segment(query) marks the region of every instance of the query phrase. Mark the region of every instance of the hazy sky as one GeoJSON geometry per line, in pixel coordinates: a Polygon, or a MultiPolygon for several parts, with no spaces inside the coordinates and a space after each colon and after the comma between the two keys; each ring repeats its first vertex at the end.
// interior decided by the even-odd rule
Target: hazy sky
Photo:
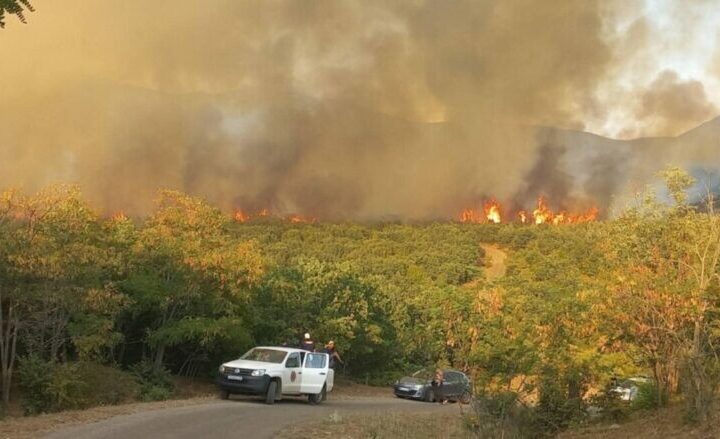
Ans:
{"type": "Polygon", "coordinates": [[[716,107],[720,107],[720,56],[717,45],[720,29],[720,0],[646,0],[635,3],[635,8],[625,8],[613,27],[615,34],[611,38],[631,47],[626,58],[621,61],[615,74],[609,76],[598,90],[598,94],[604,97],[608,111],[604,117],[587,120],[587,130],[609,136],[616,136],[626,130],[635,135],[664,135],[662,128],[654,130],[652,126],[638,128],[635,121],[634,110],[623,97],[616,99],[618,95],[624,95],[646,87],[664,70],[671,70],[677,73],[680,80],[689,81],[697,80],[703,85],[707,99],[716,107]]]}
{"type": "MultiPolygon", "coordinates": [[[[548,161],[532,127],[543,126],[581,130],[618,138],[679,135],[720,113],[720,52],[715,45],[720,27],[720,0],[483,0],[414,0],[410,1],[340,0],[35,0],[26,25],[9,16],[0,39],[0,186],[19,185],[31,190],[55,181],[78,182],[95,204],[107,209],[146,213],[158,188],[169,187],[206,197],[224,208],[272,209],[335,218],[424,218],[441,216],[491,195],[506,201],[536,197],[531,176],[560,179],[558,185],[572,186],[576,182],[553,169],[540,169],[548,161]]],[[[596,195],[566,188],[560,193],[573,194],[561,203],[586,206],[596,195]]]]}

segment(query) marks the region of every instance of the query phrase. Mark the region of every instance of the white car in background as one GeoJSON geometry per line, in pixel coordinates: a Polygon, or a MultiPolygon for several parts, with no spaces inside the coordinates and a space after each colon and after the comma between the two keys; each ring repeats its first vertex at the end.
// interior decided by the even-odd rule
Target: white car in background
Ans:
{"type": "Polygon", "coordinates": [[[283,347],[262,347],[252,348],[238,359],[220,365],[217,381],[221,398],[226,399],[232,394],[250,394],[263,396],[267,404],[271,404],[285,396],[307,396],[310,403],[317,404],[327,399],[327,392],[332,391],[334,383],[334,371],[329,368],[329,355],[325,353],[310,352],[302,349],[283,347]]]}
{"type": "Polygon", "coordinates": [[[610,392],[618,396],[619,399],[623,401],[633,401],[637,397],[641,385],[650,383],[653,381],[647,377],[640,376],[636,377],[630,377],[620,382],[611,388],[610,392]]]}

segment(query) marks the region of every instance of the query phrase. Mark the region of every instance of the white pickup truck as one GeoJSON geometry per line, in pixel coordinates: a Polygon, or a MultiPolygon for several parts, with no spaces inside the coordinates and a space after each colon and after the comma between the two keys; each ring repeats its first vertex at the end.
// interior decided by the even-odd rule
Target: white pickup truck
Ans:
{"type": "Polygon", "coordinates": [[[308,396],[308,400],[313,404],[317,404],[325,400],[328,392],[332,391],[334,382],[334,371],[329,368],[329,356],[325,353],[310,352],[302,349],[282,347],[255,347],[236,360],[225,363],[220,366],[217,382],[222,400],[227,399],[232,393],[263,395],[266,403],[271,404],[285,396],[308,396]]]}

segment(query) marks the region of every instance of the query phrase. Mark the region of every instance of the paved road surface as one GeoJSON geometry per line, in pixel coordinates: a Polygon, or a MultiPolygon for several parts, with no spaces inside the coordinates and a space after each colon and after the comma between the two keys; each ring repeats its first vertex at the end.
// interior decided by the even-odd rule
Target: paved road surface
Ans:
{"type": "Polygon", "coordinates": [[[434,412],[458,410],[456,403],[445,406],[393,398],[360,398],[333,400],[331,395],[329,400],[318,406],[311,406],[306,400],[286,399],[271,406],[266,405],[258,400],[242,400],[214,401],[197,405],[150,411],[114,417],[100,422],[66,428],[47,435],[45,439],[88,439],[93,438],[116,439],[135,439],[156,438],[160,439],[207,438],[217,439],[228,438],[270,438],[287,426],[300,422],[319,420],[326,418],[335,412],[341,415],[351,413],[380,413],[408,411],[434,412]]]}

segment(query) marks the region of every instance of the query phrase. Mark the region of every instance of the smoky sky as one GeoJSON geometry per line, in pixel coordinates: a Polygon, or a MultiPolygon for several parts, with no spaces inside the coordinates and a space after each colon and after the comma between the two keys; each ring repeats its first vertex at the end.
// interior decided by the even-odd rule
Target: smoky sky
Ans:
{"type": "MultiPolygon", "coordinates": [[[[627,2],[557,0],[553,1],[330,1],[142,0],[98,1],[65,0],[61,2],[38,1],[27,25],[11,22],[0,33],[0,156],[0,186],[20,186],[30,191],[53,182],[76,182],[100,210],[147,214],[159,188],[173,188],[203,197],[225,209],[270,209],[331,219],[421,219],[445,217],[490,195],[522,204],[544,191],[557,195],[559,204],[609,203],[629,180],[650,175],[648,169],[663,164],[651,155],[622,147],[601,151],[577,144],[548,145],[538,127],[583,131],[589,118],[603,118],[608,99],[598,99],[598,90],[631,54],[634,46],[611,36],[614,21],[628,9],[627,2]]],[[[682,78],[669,69],[649,76],[648,84],[612,104],[628,106],[637,118],[633,133],[660,136],[689,129],[716,113],[700,82],[682,78]]],[[[698,145],[696,156],[703,156],[709,147],[698,145]]]]}

